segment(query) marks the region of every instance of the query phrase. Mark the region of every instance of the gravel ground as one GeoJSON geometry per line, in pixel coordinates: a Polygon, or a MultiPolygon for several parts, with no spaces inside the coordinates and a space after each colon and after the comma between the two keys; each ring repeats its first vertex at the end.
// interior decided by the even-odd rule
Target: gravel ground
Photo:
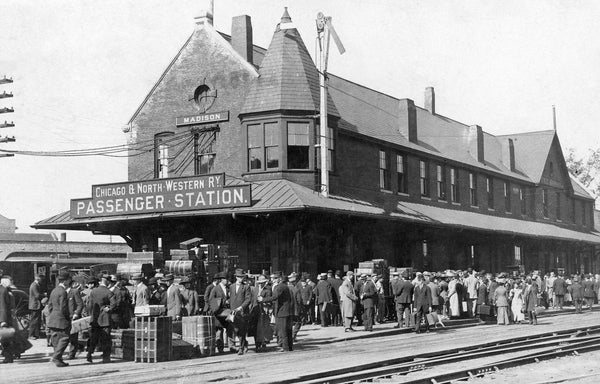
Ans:
{"type": "Polygon", "coordinates": [[[567,356],[541,362],[508,369],[479,378],[473,378],[466,382],[474,384],[501,383],[512,383],[516,384],[521,383],[533,384],[550,383],[584,383],[595,384],[600,383],[600,352],[596,351],[576,356],[567,356]]]}

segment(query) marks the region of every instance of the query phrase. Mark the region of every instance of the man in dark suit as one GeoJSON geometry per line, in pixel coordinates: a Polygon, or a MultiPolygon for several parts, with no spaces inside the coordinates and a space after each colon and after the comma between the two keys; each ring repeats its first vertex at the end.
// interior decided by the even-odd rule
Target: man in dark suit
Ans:
{"type": "Polygon", "coordinates": [[[227,327],[226,317],[230,313],[229,309],[228,292],[228,281],[226,272],[222,272],[215,275],[219,280],[218,284],[211,290],[208,302],[208,308],[211,314],[215,316],[217,320],[217,331],[216,342],[218,351],[222,353],[224,349],[224,331],[227,327]]]}
{"type": "Polygon", "coordinates": [[[293,349],[292,324],[291,319],[293,312],[292,295],[287,284],[282,283],[281,272],[275,272],[274,275],[276,275],[275,280],[276,284],[272,292],[272,296],[264,298],[259,296],[258,298],[258,302],[273,302],[274,304],[273,313],[276,320],[276,330],[281,342],[282,350],[279,352],[292,351],[293,349]]]}
{"type": "MultiPolygon", "coordinates": [[[[421,321],[426,314],[430,313],[432,308],[432,297],[430,289],[424,282],[424,278],[423,275],[417,275],[417,283],[414,288],[414,307],[417,313],[417,317],[415,325],[415,333],[421,333],[420,329],[420,325],[421,321]]],[[[425,331],[428,332],[429,323],[425,320],[425,331]]]]}
{"type": "Polygon", "coordinates": [[[341,326],[342,324],[339,300],[339,288],[342,283],[341,277],[340,279],[341,271],[337,269],[334,276],[333,272],[329,269],[327,281],[331,284],[332,290],[332,306],[330,314],[330,321],[331,325],[336,326],[341,326]]]}
{"type": "Polygon", "coordinates": [[[229,287],[229,302],[231,310],[234,312],[234,321],[228,323],[228,336],[231,347],[235,344],[233,339],[237,336],[239,338],[240,342],[238,354],[242,355],[248,350],[246,337],[247,331],[247,324],[250,304],[252,299],[251,290],[249,286],[244,282],[246,275],[242,269],[236,269],[235,276],[236,282],[229,287]]]}
{"type": "Polygon", "coordinates": [[[255,340],[256,351],[261,352],[265,347],[267,342],[271,340],[272,332],[269,321],[265,321],[268,315],[269,303],[259,303],[258,297],[270,297],[272,293],[270,287],[266,284],[268,281],[264,275],[260,275],[256,281],[256,286],[251,288],[251,298],[248,333],[247,336],[253,336],[255,340]]]}
{"type": "Polygon", "coordinates": [[[398,323],[394,328],[398,328],[403,326],[408,327],[409,325],[409,318],[411,315],[411,311],[410,307],[412,302],[414,285],[408,280],[409,276],[407,271],[403,271],[401,275],[401,280],[400,280],[392,286],[393,293],[396,306],[396,310],[398,323]]]}
{"type": "Polygon", "coordinates": [[[297,285],[297,274],[293,271],[288,277],[288,286],[290,290],[292,297],[292,304],[293,308],[292,315],[292,336],[295,343],[297,340],[297,335],[302,325],[303,307],[303,302],[300,290],[297,285]]]}
{"type": "Polygon", "coordinates": [[[332,304],[333,299],[332,296],[333,291],[330,282],[325,279],[327,278],[326,274],[319,274],[319,281],[314,289],[317,304],[319,309],[321,322],[321,327],[327,327],[329,324],[328,314],[331,313],[329,308],[332,304]]]}
{"type": "Polygon", "coordinates": [[[553,289],[556,300],[556,304],[555,306],[562,310],[563,309],[564,297],[566,293],[566,290],[567,286],[565,281],[563,278],[563,273],[559,273],[559,275],[554,281],[553,285],[553,289]]]}
{"type": "Polygon", "coordinates": [[[41,313],[42,311],[41,300],[44,296],[41,290],[41,275],[36,275],[34,279],[29,288],[29,299],[28,308],[30,311],[31,317],[28,332],[29,330],[29,337],[35,339],[39,339],[41,320],[41,313]]]}
{"type": "MultiPolygon", "coordinates": [[[[75,320],[80,319],[83,308],[83,302],[80,290],[80,283],[73,281],[70,286],[67,290],[68,306],[70,316],[71,320],[75,320]]],[[[79,348],[78,336],[77,332],[69,334],[69,345],[70,343],[69,358],[70,360],[75,359],[76,354],[79,348]]]]}
{"type": "Polygon", "coordinates": [[[64,367],[69,365],[63,361],[63,354],[69,343],[69,338],[71,323],[71,316],[69,312],[67,288],[71,285],[71,276],[69,271],[64,270],[60,272],[58,277],[59,285],[51,292],[48,304],[50,314],[47,320],[47,327],[52,331],[51,339],[54,350],[52,361],[57,367],[64,367]]]}
{"type": "Polygon", "coordinates": [[[86,360],[92,364],[92,355],[98,343],[102,352],[102,363],[110,363],[111,341],[111,312],[117,308],[117,302],[114,294],[108,288],[110,276],[103,274],[97,277],[100,282],[98,287],[94,288],[90,293],[89,310],[91,317],[91,326],[89,347],[86,360]]]}
{"type": "MultiPolygon", "coordinates": [[[[12,315],[14,302],[12,299],[9,288],[12,284],[12,280],[10,276],[3,276],[0,280],[0,328],[11,328],[13,323],[12,315]]],[[[5,340],[1,342],[4,356],[4,359],[2,363],[13,363],[13,344],[12,340],[5,340]]]]}
{"type": "Polygon", "coordinates": [[[209,300],[212,289],[218,284],[220,279],[219,274],[215,274],[212,279],[212,283],[207,285],[204,295],[204,305],[203,312],[206,314],[210,314],[209,300]]]}
{"type": "Polygon", "coordinates": [[[377,297],[377,293],[375,285],[372,280],[370,276],[367,276],[367,280],[362,287],[362,290],[360,296],[364,310],[363,318],[364,322],[365,331],[373,331],[373,326],[375,311],[377,297]]]}

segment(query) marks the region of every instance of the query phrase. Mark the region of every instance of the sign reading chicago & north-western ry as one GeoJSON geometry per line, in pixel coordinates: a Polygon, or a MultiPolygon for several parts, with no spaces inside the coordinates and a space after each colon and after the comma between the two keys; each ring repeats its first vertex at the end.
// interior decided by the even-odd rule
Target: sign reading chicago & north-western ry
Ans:
{"type": "Polygon", "coordinates": [[[223,111],[219,112],[213,112],[181,117],[176,117],[176,126],[182,126],[204,124],[225,121],[229,121],[229,111],[223,111]]]}
{"type": "Polygon", "coordinates": [[[70,213],[72,218],[79,218],[130,214],[153,213],[251,206],[251,185],[239,185],[225,186],[225,174],[214,174],[189,177],[147,180],[141,181],[99,185],[92,186],[92,198],[71,200],[70,213]]]}

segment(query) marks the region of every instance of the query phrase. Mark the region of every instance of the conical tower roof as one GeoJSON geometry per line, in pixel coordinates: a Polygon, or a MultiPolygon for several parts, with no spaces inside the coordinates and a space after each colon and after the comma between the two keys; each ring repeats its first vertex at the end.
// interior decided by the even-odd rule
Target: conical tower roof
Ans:
{"type": "MultiPolygon", "coordinates": [[[[318,112],[320,108],[319,74],[298,31],[291,23],[291,19],[286,8],[259,69],[259,76],[249,90],[241,114],[283,110],[318,112]]],[[[340,117],[338,112],[330,97],[328,97],[328,115],[340,117]]]]}

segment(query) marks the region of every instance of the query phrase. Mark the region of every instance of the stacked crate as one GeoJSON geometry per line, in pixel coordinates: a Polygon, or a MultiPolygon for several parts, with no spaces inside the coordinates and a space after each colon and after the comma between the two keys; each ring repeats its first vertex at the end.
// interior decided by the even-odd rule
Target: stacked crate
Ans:
{"type": "Polygon", "coordinates": [[[131,361],[135,360],[134,359],[134,355],[135,345],[134,341],[135,337],[135,331],[132,329],[120,329],[116,330],[112,330],[111,334],[112,344],[111,356],[115,358],[131,361]]]}
{"type": "Polygon", "coordinates": [[[136,362],[158,362],[171,360],[172,356],[172,329],[173,331],[172,318],[161,316],[159,317],[135,317],[135,349],[134,358],[136,362]]]}
{"type": "Polygon", "coordinates": [[[192,345],[200,356],[211,356],[215,354],[216,342],[216,318],[213,316],[190,316],[182,318],[182,339],[192,345]]]}

